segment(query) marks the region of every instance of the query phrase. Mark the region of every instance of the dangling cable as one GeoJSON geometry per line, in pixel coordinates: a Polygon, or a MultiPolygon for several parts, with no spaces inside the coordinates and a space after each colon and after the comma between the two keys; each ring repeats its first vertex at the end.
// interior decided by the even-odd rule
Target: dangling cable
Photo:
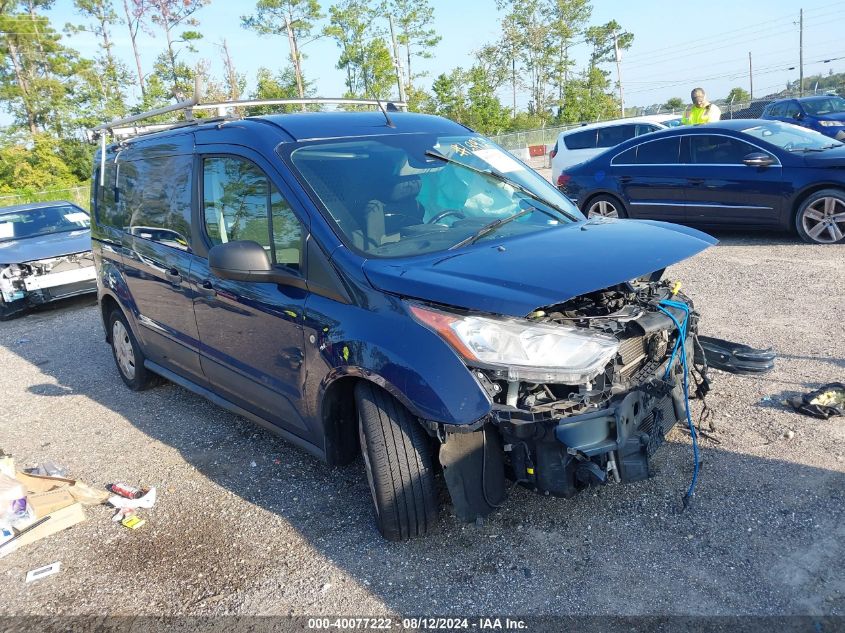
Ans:
{"type": "Polygon", "coordinates": [[[687,363],[686,344],[686,329],[689,322],[689,306],[685,303],[668,300],[662,300],[657,308],[669,317],[678,330],[678,337],[664,377],[668,378],[671,370],[675,355],[679,347],[681,348],[680,359],[683,370],[683,388],[687,422],[692,439],[694,460],[693,477],[687,492],[683,499],[683,509],[688,507],[694,494],[699,470],[699,455],[697,435],[690,413],[688,376],[689,372],[687,363]],[[673,307],[684,311],[684,319],[682,324],[677,319],[666,307],[673,307]]]}

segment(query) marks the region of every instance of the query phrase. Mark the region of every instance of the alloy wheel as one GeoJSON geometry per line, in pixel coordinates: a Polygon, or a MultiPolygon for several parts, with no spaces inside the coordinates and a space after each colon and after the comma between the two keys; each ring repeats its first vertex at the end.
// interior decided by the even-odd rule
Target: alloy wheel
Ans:
{"type": "Polygon", "coordinates": [[[839,198],[831,196],[826,196],[815,201],[804,210],[801,220],[803,229],[812,240],[818,243],[835,243],[845,238],[845,201],[839,198]]]}
{"type": "Polygon", "coordinates": [[[597,217],[619,218],[619,213],[617,208],[612,202],[605,200],[600,200],[593,203],[589,208],[587,216],[588,218],[597,217]]]}
{"type": "Polygon", "coordinates": [[[133,380],[136,372],[134,349],[128,332],[123,323],[119,319],[114,322],[112,330],[112,340],[116,359],[120,370],[128,380],[133,380]]]}

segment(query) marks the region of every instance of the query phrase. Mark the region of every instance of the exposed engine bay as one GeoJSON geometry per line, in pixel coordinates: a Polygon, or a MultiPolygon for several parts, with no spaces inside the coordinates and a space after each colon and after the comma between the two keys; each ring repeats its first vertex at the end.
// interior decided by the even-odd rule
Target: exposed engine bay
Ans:
{"type": "Polygon", "coordinates": [[[94,291],[96,290],[93,255],[91,251],[66,255],[18,264],[0,265],[0,318],[10,316],[31,306],[94,291]]]}
{"type": "MultiPolygon", "coordinates": [[[[693,350],[699,319],[690,299],[679,291],[679,285],[650,276],[583,295],[560,304],[540,308],[527,316],[530,321],[584,330],[614,338],[618,345],[609,362],[588,380],[579,384],[545,381],[514,380],[508,371],[477,367],[471,369],[494,403],[492,412],[474,433],[449,433],[441,447],[441,461],[458,516],[471,521],[499,506],[505,497],[505,477],[543,494],[568,497],[593,484],[637,481],[650,476],[650,459],[676,422],[687,419],[687,399],[684,388],[685,374],[692,393],[693,350]]],[[[700,377],[706,393],[706,368],[700,377]]]]}

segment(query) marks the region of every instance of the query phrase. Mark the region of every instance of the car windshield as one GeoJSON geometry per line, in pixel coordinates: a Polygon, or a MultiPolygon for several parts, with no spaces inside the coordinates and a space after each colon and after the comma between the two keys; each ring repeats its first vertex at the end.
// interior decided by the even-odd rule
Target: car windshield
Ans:
{"type": "Polygon", "coordinates": [[[0,242],[22,239],[56,233],[88,229],[90,225],[89,215],[78,208],[68,205],[56,205],[58,206],[45,207],[0,214],[0,242]]]}
{"type": "Polygon", "coordinates": [[[835,147],[842,147],[842,143],[815,131],[784,123],[773,121],[760,124],[741,130],[746,134],[769,143],[787,151],[796,152],[819,151],[835,147]]]}
{"type": "Polygon", "coordinates": [[[822,99],[815,99],[802,102],[802,106],[810,115],[817,116],[822,116],[832,114],[845,113],[845,99],[838,97],[830,97],[822,99]]]}
{"type": "Polygon", "coordinates": [[[398,134],[350,139],[314,142],[301,145],[291,153],[291,161],[301,177],[319,199],[350,245],[369,255],[379,257],[400,257],[461,247],[492,236],[505,237],[555,228],[584,218],[573,204],[547,181],[489,140],[477,135],[441,136],[430,134],[398,134]]]}

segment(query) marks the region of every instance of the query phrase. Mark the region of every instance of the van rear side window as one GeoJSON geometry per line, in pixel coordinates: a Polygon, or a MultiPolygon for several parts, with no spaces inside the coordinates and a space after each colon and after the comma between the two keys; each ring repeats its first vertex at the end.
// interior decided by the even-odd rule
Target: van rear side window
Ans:
{"type": "Polygon", "coordinates": [[[135,236],[181,250],[189,250],[191,231],[191,184],[193,159],[189,154],[177,156],[153,157],[142,160],[119,162],[118,185],[119,198],[116,206],[118,211],[114,220],[123,222],[122,229],[135,236]]]}

